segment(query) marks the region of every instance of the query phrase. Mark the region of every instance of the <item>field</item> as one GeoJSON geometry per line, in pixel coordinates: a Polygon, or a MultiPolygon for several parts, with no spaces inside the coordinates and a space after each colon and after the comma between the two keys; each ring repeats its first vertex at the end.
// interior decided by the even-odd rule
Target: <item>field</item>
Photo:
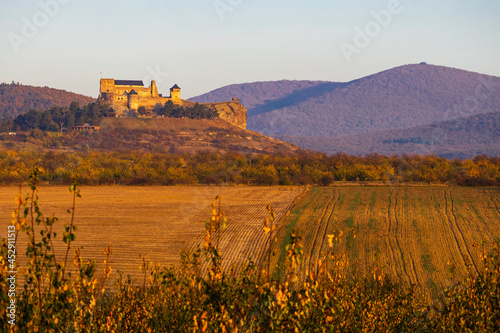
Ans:
{"type": "MultiPolygon", "coordinates": [[[[78,228],[73,248],[83,246],[82,257],[95,259],[100,265],[105,258],[104,249],[110,244],[114,250],[109,264],[115,273],[119,269],[135,278],[139,277],[141,261],[139,255],[145,256],[146,260],[165,266],[178,263],[181,250],[189,248],[203,240],[205,223],[211,216],[211,205],[217,195],[222,198],[222,209],[228,217],[228,226],[221,241],[221,250],[228,255],[223,263],[226,268],[233,262],[238,264],[250,258],[256,262],[260,260],[266,239],[262,231],[263,221],[267,213],[266,208],[268,204],[273,206],[279,220],[287,213],[298,196],[305,192],[305,188],[293,187],[206,187],[190,186],[168,187],[143,187],[101,186],[99,187],[81,187],[82,198],[77,198],[75,223],[78,228]]],[[[55,228],[58,233],[55,244],[56,254],[63,258],[64,248],[62,240],[63,225],[70,222],[70,215],[66,212],[72,206],[72,198],[67,186],[40,186],[39,191],[39,204],[46,217],[54,215],[59,218],[55,228]]],[[[15,198],[20,189],[16,187],[0,187],[0,214],[2,226],[0,236],[5,237],[7,226],[12,219],[11,214],[15,207],[15,198]]],[[[18,263],[24,266],[26,235],[20,235],[18,242],[18,263]]],[[[26,186],[22,191],[23,197],[29,190],[26,186]]]]}
{"type": "MultiPolygon", "coordinates": [[[[480,257],[500,238],[500,192],[498,188],[462,188],[422,186],[336,186],[326,187],[199,187],[195,186],[149,187],[104,186],[82,187],[76,210],[77,238],[72,248],[83,246],[82,258],[95,258],[103,269],[104,248],[111,245],[114,251],[110,261],[112,274],[106,282],[86,268],[66,280],[63,270],[44,260],[45,247],[30,256],[30,261],[41,270],[40,279],[23,292],[16,293],[16,305],[22,315],[17,316],[16,328],[41,327],[65,332],[69,326],[79,330],[106,331],[267,331],[322,331],[326,326],[334,330],[379,332],[384,331],[465,331],[496,332],[500,326],[498,277],[500,273],[499,247],[494,247],[491,256],[480,257]],[[210,207],[215,197],[220,195],[222,208],[226,212],[228,223],[219,240],[223,261],[214,260],[207,275],[199,274],[198,265],[177,266],[180,250],[204,245],[205,223],[214,213],[210,207]],[[147,272],[142,275],[140,254],[166,268],[146,280],[147,272]],[[263,221],[271,215],[265,208],[269,204],[274,212],[276,230],[266,234],[263,221]],[[125,283],[109,292],[119,270],[134,281],[132,285],[125,283]],[[231,266],[238,268],[249,259],[257,264],[234,275],[231,266]],[[272,279],[266,272],[268,257],[278,265],[270,265],[277,273],[272,279]],[[444,287],[454,286],[441,303],[444,287]],[[268,256],[271,243],[276,249],[275,256],[268,256]],[[420,290],[405,288],[410,284],[421,286],[420,290]],[[479,276],[467,275],[467,267],[479,276]],[[399,284],[384,279],[385,273],[399,284]],[[333,260],[322,260],[333,252],[333,260]],[[321,264],[329,269],[315,270],[321,264]]],[[[46,217],[54,214],[61,217],[57,224],[58,239],[62,238],[62,226],[70,221],[71,196],[66,187],[41,186],[39,204],[46,217]]],[[[1,187],[0,192],[0,214],[6,231],[14,205],[15,187],[1,187]]],[[[5,310],[9,303],[6,290],[15,290],[7,265],[2,265],[1,308],[5,310]]],[[[17,243],[19,270],[17,284],[23,286],[25,261],[23,254],[27,239],[21,235],[17,243]]],[[[57,264],[64,258],[64,244],[60,240],[55,245],[57,264]]],[[[2,331],[7,331],[7,321],[2,319],[2,331]]],[[[2,256],[7,256],[6,248],[2,247],[2,256]]],[[[213,247],[208,247],[213,259],[213,247]]]]}
{"type": "MultiPolygon", "coordinates": [[[[500,191],[496,189],[484,189],[437,187],[360,187],[346,186],[313,188],[309,190],[298,187],[137,187],[103,186],[81,188],[82,198],[77,199],[76,215],[77,237],[74,247],[83,246],[82,254],[84,258],[93,258],[102,264],[105,246],[112,245],[113,251],[110,264],[114,271],[120,270],[136,278],[140,275],[140,255],[163,266],[179,263],[181,250],[203,244],[205,222],[211,217],[211,204],[216,196],[222,197],[222,207],[228,219],[228,225],[220,241],[220,249],[223,255],[223,266],[226,270],[232,265],[238,267],[249,258],[258,264],[265,263],[269,236],[263,233],[263,219],[269,215],[265,208],[270,203],[277,216],[278,253],[274,258],[274,264],[282,257],[292,229],[298,230],[304,245],[304,258],[301,272],[314,269],[318,259],[324,256],[328,248],[328,235],[341,230],[344,235],[334,249],[337,254],[345,253],[352,268],[363,274],[378,269],[409,284],[418,284],[429,290],[436,292],[462,278],[466,273],[466,265],[470,263],[474,272],[480,267],[481,241],[493,242],[500,239],[500,191]]],[[[66,187],[42,187],[39,191],[41,209],[48,216],[54,214],[59,218],[57,230],[61,238],[63,225],[71,220],[67,211],[71,206],[71,194],[66,187]]],[[[15,207],[13,199],[18,191],[17,187],[2,187],[0,191],[0,212],[5,226],[11,219],[10,215],[15,207]]],[[[19,263],[23,264],[25,235],[18,239],[19,263]]],[[[55,248],[61,256],[65,252],[60,239],[55,248]]]]}
{"type": "Polygon", "coordinates": [[[345,253],[349,261],[349,266],[361,274],[371,274],[376,268],[408,284],[418,284],[427,290],[435,293],[461,279],[466,273],[466,265],[471,264],[472,270],[477,271],[481,266],[480,256],[482,249],[480,245],[483,240],[488,242],[485,248],[493,242],[500,240],[500,191],[495,189],[456,188],[442,187],[330,187],[328,188],[313,188],[308,195],[298,202],[287,220],[287,225],[281,232],[281,250],[285,246],[287,235],[293,228],[298,232],[304,245],[304,260],[302,264],[302,271],[313,270],[318,258],[322,257],[328,249],[328,235],[338,231],[343,231],[340,243],[336,243],[334,249],[337,254],[345,253]]]}

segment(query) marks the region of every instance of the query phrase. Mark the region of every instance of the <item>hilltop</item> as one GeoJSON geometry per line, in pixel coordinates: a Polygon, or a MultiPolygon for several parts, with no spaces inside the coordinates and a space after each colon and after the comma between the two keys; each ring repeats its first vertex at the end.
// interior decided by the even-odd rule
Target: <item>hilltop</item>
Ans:
{"type": "MultiPolygon", "coordinates": [[[[257,153],[287,155],[301,154],[307,151],[292,144],[268,137],[262,134],[242,129],[223,120],[192,119],[182,118],[116,118],[102,118],[99,123],[98,130],[82,131],[73,131],[63,134],[36,130],[27,135],[8,136],[4,135],[0,139],[4,146],[13,147],[14,143],[20,148],[26,147],[37,148],[43,150],[57,150],[68,151],[95,150],[104,152],[123,151],[133,151],[163,153],[195,154],[199,152],[216,153],[257,153]]],[[[0,149],[2,145],[0,140],[0,149]]]]}
{"type": "MultiPolygon", "coordinates": [[[[215,152],[223,153],[228,152],[278,154],[291,154],[305,151],[292,144],[268,137],[262,134],[242,129],[225,121],[220,120],[165,118],[135,119],[126,118],[105,118],[100,122],[101,129],[90,137],[89,144],[94,148],[104,150],[136,150],[159,151],[180,153],[215,152]]],[[[79,145],[85,144],[82,140],[79,145]]]]}
{"type": "MultiPolygon", "coordinates": [[[[197,101],[225,99],[237,95],[248,112],[248,128],[273,137],[289,140],[306,148],[320,150],[330,153],[338,151],[321,142],[329,142],[330,138],[351,137],[385,131],[408,129],[477,115],[500,111],[500,78],[441,66],[419,64],[401,66],[349,82],[297,81],[256,82],[228,86],[191,99],[197,101]]],[[[402,151],[384,146],[374,144],[357,151],[393,153],[402,151]]],[[[347,153],[354,153],[349,150],[350,146],[336,147],[347,153]]],[[[462,140],[468,142],[468,131],[464,130],[462,140]]],[[[479,152],[485,152],[478,145],[476,150],[473,145],[468,147],[479,152]]],[[[404,140],[405,132],[394,134],[404,140]]],[[[404,152],[411,153],[413,147],[407,146],[404,152]]]]}
{"type": "Polygon", "coordinates": [[[281,99],[288,96],[295,96],[299,94],[303,95],[312,90],[319,85],[324,84],[331,84],[331,82],[325,81],[300,81],[282,80],[280,81],[267,81],[229,85],[190,99],[192,101],[202,103],[217,102],[221,102],[229,99],[229,96],[238,96],[243,105],[255,115],[257,108],[268,102],[281,99]]]}
{"type": "Polygon", "coordinates": [[[46,87],[39,87],[12,83],[12,84],[1,83],[0,86],[0,120],[3,118],[14,118],[19,115],[26,113],[31,109],[40,110],[45,110],[55,106],[60,107],[67,107],[74,101],[81,105],[85,105],[89,103],[95,102],[95,98],[74,93],[63,90],[46,87]]]}

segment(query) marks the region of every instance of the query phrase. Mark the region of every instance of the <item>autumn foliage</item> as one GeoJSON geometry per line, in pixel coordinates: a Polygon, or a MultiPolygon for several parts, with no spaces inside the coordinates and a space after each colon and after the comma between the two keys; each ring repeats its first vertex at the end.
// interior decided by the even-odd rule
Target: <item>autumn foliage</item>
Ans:
{"type": "Polygon", "coordinates": [[[92,151],[70,152],[53,152],[17,151],[0,150],[0,184],[16,184],[25,179],[34,165],[44,169],[41,180],[54,184],[72,184],[72,179],[77,178],[81,184],[91,185],[114,184],[139,185],[214,184],[283,185],[304,185],[308,184],[329,185],[335,181],[352,182],[374,182],[395,184],[399,183],[448,184],[463,186],[498,186],[500,182],[500,158],[496,157],[478,156],[472,160],[450,160],[434,156],[405,155],[389,157],[375,154],[364,157],[358,157],[341,154],[330,156],[323,154],[309,154],[290,156],[230,153],[224,154],[213,153],[179,154],[136,152],[106,152],[92,151]]]}

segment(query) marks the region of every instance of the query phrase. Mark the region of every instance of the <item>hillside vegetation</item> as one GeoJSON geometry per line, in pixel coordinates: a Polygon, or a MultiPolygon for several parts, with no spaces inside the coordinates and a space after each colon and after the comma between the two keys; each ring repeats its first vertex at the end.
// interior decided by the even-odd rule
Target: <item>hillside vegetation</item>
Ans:
{"type": "MultiPolygon", "coordinates": [[[[72,102],[68,108],[54,107],[44,111],[36,110],[31,110],[24,114],[18,116],[14,119],[9,121],[3,121],[0,125],[0,132],[21,131],[38,130],[46,132],[69,131],[73,130],[74,126],[80,126],[85,124],[96,126],[100,124],[105,117],[115,118],[115,113],[106,102],[100,100],[82,107],[76,102],[72,102]]],[[[198,119],[218,119],[217,112],[213,109],[197,103],[190,106],[180,106],[176,105],[171,101],[167,101],[163,107],[159,105],[153,110],[148,110],[144,107],[139,107],[132,118],[139,117],[151,118],[155,117],[198,119]]]]}
{"type": "Polygon", "coordinates": [[[500,156],[500,112],[494,112],[457,119],[404,129],[375,132],[358,135],[343,136],[332,138],[322,138],[279,135],[275,138],[294,143],[306,149],[316,149],[330,154],[334,154],[340,151],[347,151],[355,155],[365,155],[375,151],[384,154],[404,154],[408,152],[419,154],[432,154],[448,158],[469,159],[481,154],[492,156],[500,156]]]}
{"type": "MultiPolygon", "coordinates": [[[[374,184],[431,183],[450,184],[464,186],[500,186],[500,158],[490,158],[486,156],[478,156],[472,160],[448,160],[431,155],[425,156],[398,156],[388,157],[377,155],[370,155],[366,157],[357,157],[340,154],[328,157],[323,154],[299,153],[285,155],[281,153],[266,154],[244,153],[222,149],[211,152],[204,150],[197,153],[187,150],[183,153],[162,152],[151,150],[133,150],[128,146],[134,144],[123,140],[119,131],[114,131],[99,144],[112,146],[121,141],[122,150],[101,151],[89,148],[89,143],[85,144],[80,151],[59,151],[49,150],[45,152],[40,147],[23,151],[0,150],[0,183],[9,184],[17,184],[25,178],[32,167],[39,166],[45,171],[40,178],[52,184],[69,184],[75,176],[80,183],[91,185],[114,184],[138,184],[161,185],[188,184],[237,184],[260,185],[331,185],[334,181],[363,182],[377,182],[374,184]]],[[[155,134],[154,130],[149,135],[154,138],[155,134]]]]}
{"type": "Polygon", "coordinates": [[[37,110],[46,110],[55,107],[68,107],[73,101],[83,105],[95,102],[95,98],[90,97],[62,90],[45,87],[39,87],[12,83],[12,84],[1,83],[0,86],[0,120],[3,118],[14,118],[32,109],[37,110]]]}
{"type": "MultiPolygon", "coordinates": [[[[116,151],[128,152],[135,151],[159,153],[179,153],[216,152],[221,154],[235,152],[241,153],[294,154],[305,151],[287,142],[280,141],[255,132],[245,130],[218,119],[211,120],[203,119],[171,118],[105,118],[99,112],[98,121],[91,121],[95,118],[89,118],[89,124],[94,125],[99,125],[100,129],[96,131],[82,131],[74,130],[63,133],[41,131],[37,127],[27,133],[14,136],[4,135],[0,136],[0,144],[3,140],[5,147],[11,148],[18,147],[32,148],[72,150],[79,151],[83,150],[116,151]]],[[[102,109],[96,104],[88,110],[92,110],[106,112],[106,108],[102,109]]]]}

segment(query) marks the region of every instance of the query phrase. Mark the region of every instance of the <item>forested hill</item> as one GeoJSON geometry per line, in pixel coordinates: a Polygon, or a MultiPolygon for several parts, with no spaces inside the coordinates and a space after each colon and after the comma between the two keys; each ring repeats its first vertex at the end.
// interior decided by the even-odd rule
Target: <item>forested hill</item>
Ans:
{"type": "MultiPolygon", "coordinates": [[[[397,67],[349,82],[293,81],[260,82],[232,85],[218,89],[207,94],[192,98],[193,101],[224,100],[238,96],[248,112],[247,128],[275,138],[286,139],[307,149],[321,150],[328,153],[339,152],[324,144],[333,138],[358,136],[385,131],[384,136],[389,136],[386,131],[398,130],[397,139],[405,143],[413,137],[406,137],[404,130],[439,123],[500,111],[500,77],[490,76],[458,69],[422,63],[397,67]]],[[[396,144],[391,146],[372,144],[356,151],[367,153],[378,152],[390,154],[402,152],[396,144]]],[[[473,143],[477,140],[469,135],[469,131],[464,128],[462,141],[473,143]]],[[[472,144],[468,146],[468,152],[488,153],[481,148],[472,144]]],[[[489,124],[483,123],[475,123],[474,133],[482,132],[480,126],[489,124]]],[[[405,145],[406,153],[413,153],[411,145],[405,145]]],[[[434,139],[431,137],[421,137],[423,143],[434,139]]],[[[345,146],[343,152],[350,154],[349,146],[345,146]]]]}
{"type": "Polygon", "coordinates": [[[3,118],[14,118],[19,115],[25,113],[31,109],[40,110],[46,110],[56,106],[61,107],[68,107],[74,101],[81,105],[85,105],[96,101],[95,98],[90,97],[62,90],[45,87],[40,87],[11,83],[13,84],[0,83],[0,120],[3,118]]]}
{"type": "Polygon", "coordinates": [[[489,156],[500,156],[500,133],[499,129],[500,119],[500,111],[491,113],[483,114],[420,126],[396,130],[383,131],[364,134],[331,138],[298,137],[288,136],[277,136],[278,139],[294,143],[306,149],[316,149],[331,154],[342,151],[355,155],[367,155],[375,150],[379,153],[387,155],[400,154],[411,152],[419,154],[432,154],[448,158],[470,159],[483,153],[489,156]]]}
{"type": "Polygon", "coordinates": [[[500,103],[500,78],[447,67],[422,64],[401,66],[345,83],[313,81],[293,81],[259,82],[228,86],[191,99],[200,102],[207,100],[216,101],[239,97],[248,112],[248,128],[270,136],[285,135],[316,137],[333,137],[412,127],[479,114],[499,111],[500,103]]]}

